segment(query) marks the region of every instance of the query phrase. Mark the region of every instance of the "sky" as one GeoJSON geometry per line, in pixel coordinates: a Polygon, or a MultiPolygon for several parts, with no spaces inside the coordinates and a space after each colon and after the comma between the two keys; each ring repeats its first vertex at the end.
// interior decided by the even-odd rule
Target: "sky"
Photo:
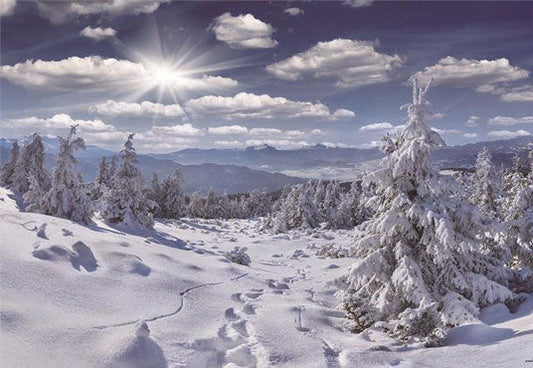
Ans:
{"type": "Polygon", "coordinates": [[[119,150],[129,132],[135,133],[135,143],[139,152],[170,152],[185,148],[237,148],[266,144],[285,150],[317,144],[364,148],[379,145],[381,136],[401,128],[407,114],[399,108],[409,101],[412,78],[424,83],[433,80],[428,96],[433,114],[432,125],[449,145],[533,135],[533,2],[391,2],[364,0],[307,2],[287,1],[198,2],[117,0],[80,2],[0,0],[0,137],[17,138],[36,131],[46,135],[65,135],[72,124],[79,124],[80,134],[88,143],[119,150]]]}

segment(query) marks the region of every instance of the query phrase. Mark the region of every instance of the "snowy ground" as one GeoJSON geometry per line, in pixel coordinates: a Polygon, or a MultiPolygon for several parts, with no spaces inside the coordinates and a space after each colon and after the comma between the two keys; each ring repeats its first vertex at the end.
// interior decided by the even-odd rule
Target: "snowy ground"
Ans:
{"type": "Polygon", "coordinates": [[[229,221],[225,222],[190,220],[156,224],[156,231],[136,234],[107,227],[102,222],[92,227],[84,227],[62,219],[19,212],[7,191],[0,189],[0,246],[1,320],[0,358],[4,367],[350,367],[406,366],[411,367],[533,367],[533,340],[533,297],[529,297],[513,315],[504,305],[492,306],[483,312],[483,323],[466,325],[452,330],[447,346],[429,349],[399,346],[383,334],[373,330],[357,335],[344,331],[342,313],[336,309],[335,290],[326,287],[327,282],[342,274],[352,259],[323,259],[315,255],[315,247],[350,243],[351,232],[324,232],[314,236],[299,235],[275,236],[258,232],[256,221],[229,221]],[[246,246],[252,259],[250,267],[228,262],[222,254],[235,246],[246,246]]]}

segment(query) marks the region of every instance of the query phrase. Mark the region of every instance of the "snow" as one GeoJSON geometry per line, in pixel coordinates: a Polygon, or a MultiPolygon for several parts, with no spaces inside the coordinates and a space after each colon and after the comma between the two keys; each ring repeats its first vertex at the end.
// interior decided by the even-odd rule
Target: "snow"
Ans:
{"type": "Polygon", "coordinates": [[[8,190],[0,189],[0,245],[1,315],[0,353],[3,367],[222,367],[381,367],[385,366],[426,367],[463,367],[467,366],[526,367],[533,356],[526,347],[533,345],[533,296],[524,294],[525,301],[512,314],[504,304],[496,304],[481,311],[480,322],[462,325],[451,330],[443,347],[429,349],[414,345],[402,346],[374,327],[360,334],[353,334],[344,329],[344,313],[337,308],[336,289],[327,284],[344,274],[353,262],[352,258],[329,258],[317,255],[323,247],[334,249],[352,244],[353,231],[296,231],[276,236],[260,231],[260,220],[230,220],[224,221],[189,219],[156,222],[153,230],[144,229],[132,232],[110,227],[97,218],[94,225],[81,226],[65,219],[18,211],[16,200],[8,190]],[[224,255],[237,246],[246,248],[252,262],[247,266],[229,262],[224,255]]]}

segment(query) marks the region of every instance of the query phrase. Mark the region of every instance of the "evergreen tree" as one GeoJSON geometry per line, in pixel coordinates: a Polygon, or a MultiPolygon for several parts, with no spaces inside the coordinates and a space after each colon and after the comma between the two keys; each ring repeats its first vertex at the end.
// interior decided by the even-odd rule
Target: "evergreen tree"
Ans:
{"type": "Polygon", "coordinates": [[[16,162],[14,173],[12,177],[12,188],[21,194],[25,193],[29,190],[30,184],[30,177],[33,176],[41,188],[42,192],[47,192],[50,187],[51,180],[50,175],[44,166],[45,155],[42,140],[39,134],[34,133],[32,142],[24,144],[23,148],[18,160],[16,162]]]}
{"type": "Polygon", "coordinates": [[[9,158],[3,167],[0,176],[0,184],[4,186],[9,188],[13,183],[13,179],[15,172],[16,165],[19,155],[19,149],[18,142],[15,140],[12,145],[12,147],[9,158]]]}
{"type": "Polygon", "coordinates": [[[202,217],[206,218],[207,219],[211,219],[215,218],[215,210],[216,200],[214,192],[211,188],[207,194],[203,207],[202,213],[202,217]]]}
{"type": "Polygon", "coordinates": [[[470,200],[483,214],[495,217],[498,215],[497,203],[499,196],[499,185],[495,170],[492,164],[492,157],[490,151],[485,147],[479,153],[476,160],[475,171],[473,175],[471,184],[472,192],[470,200]]]}
{"type": "Polygon", "coordinates": [[[187,206],[187,212],[188,216],[195,218],[204,216],[203,215],[203,208],[202,203],[199,192],[195,191],[189,198],[189,202],[187,206]]]}
{"type": "Polygon", "coordinates": [[[85,144],[83,139],[79,137],[75,138],[77,126],[72,126],[66,138],[58,137],[60,145],[53,173],[51,189],[47,194],[44,206],[39,212],[58,217],[66,218],[77,222],[90,223],[92,215],[92,206],[89,198],[83,189],[80,177],[74,173],[74,165],[78,162],[74,155],[75,150],[85,149],[85,144]]]}
{"type": "Polygon", "coordinates": [[[150,228],[153,227],[153,217],[151,210],[154,206],[153,202],[146,197],[143,191],[143,177],[140,169],[136,166],[137,162],[137,155],[133,146],[133,140],[134,134],[130,134],[121,153],[122,161],[115,174],[112,181],[110,190],[106,197],[106,206],[103,213],[103,217],[107,220],[113,223],[122,223],[126,225],[139,225],[150,228]]]}
{"type": "Polygon", "coordinates": [[[146,197],[153,202],[152,212],[154,216],[160,216],[161,212],[162,204],[164,200],[164,194],[161,188],[157,171],[154,170],[152,174],[152,178],[149,189],[146,194],[146,197]]]}
{"type": "Polygon", "coordinates": [[[338,280],[343,289],[343,304],[354,331],[362,331],[378,321],[387,321],[386,328],[394,336],[402,341],[408,341],[414,337],[425,341],[427,345],[438,344],[445,335],[446,329],[464,322],[477,320],[480,308],[496,302],[503,302],[514,296],[506,286],[509,273],[502,265],[502,261],[483,245],[484,218],[474,206],[456,199],[453,194],[459,187],[452,178],[441,175],[431,167],[429,156],[431,148],[444,143],[438,134],[430,129],[428,103],[424,99],[427,89],[418,88],[416,80],[413,87],[413,102],[407,106],[408,118],[404,128],[394,139],[386,137],[383,149],[386,154],[379,169],[365,176],[362,185],[373,186],[376,196],[368,200],[375,208],[375,216],[357,227],[351,254],[360,258],[350,269],[346,275],[338,280]]]}
{"type": "Polygon", "coordinates": [[[162,197],[160,200],[161,216],[167,218],[179,218],[185,215],[186,211],[186,201],[183,189],[183,183],[181,171],[178,169],[174,174],[169,176],[162,181],[161,188],[162,197]]]}
{"type": "Polygon", "coordinates": [[[110,174],[106,158],[105,156],[102,156],[99,167],[99,169],[95,182],[98,185],[102,185],[109,186],[110,180],[110,174]]]}

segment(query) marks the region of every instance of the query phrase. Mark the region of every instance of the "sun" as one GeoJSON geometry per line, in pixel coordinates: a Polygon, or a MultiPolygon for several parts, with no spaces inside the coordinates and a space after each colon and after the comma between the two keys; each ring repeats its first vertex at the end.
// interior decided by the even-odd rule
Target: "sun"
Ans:
{"type": "Polygon", "coordinates": [[[153,78],[153,83],[160,87],[167,87],[175,84],[181,77],[178,69],[174,67],[168,63],[157,63],[148,67],[148,71],[151,78],[153,78]]]}

